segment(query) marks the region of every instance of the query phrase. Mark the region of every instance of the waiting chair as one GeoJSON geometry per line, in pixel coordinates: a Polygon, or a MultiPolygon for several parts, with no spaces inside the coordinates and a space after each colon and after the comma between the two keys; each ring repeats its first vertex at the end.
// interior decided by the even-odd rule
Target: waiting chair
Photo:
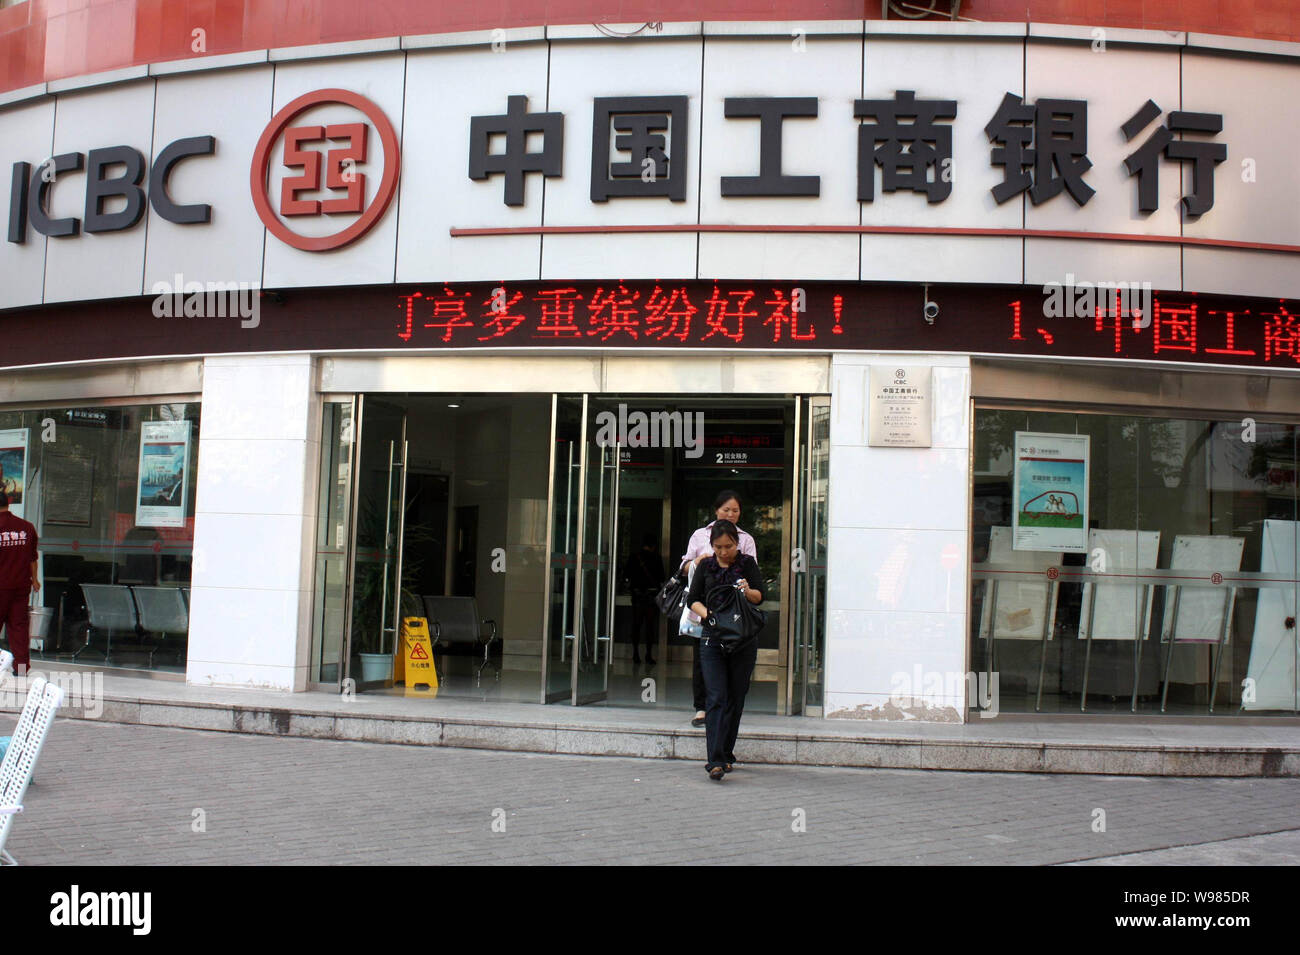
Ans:
{"type": "MultiPolygon", "coordinates": [[[[422,596],[422,600],[430,628],[432,643],[456,644],[483,645],[483,659],[476,671],[476,681],[481,678],[481,670],[488,664],[491,645],[497,638],[497,626],[494,620],[480,620],[475,599],[470,597],[422,596]],[[484,627],[488,628],[485,636],[484,627]]],[[[496,675],[499,680],[500,674],[499,668],[496,675]]]]}
{"type": "Polygon", "coordinates": [[[88,614],[85,644],[71,655],[74,660],[89,647],[93,630],[103,631],[106,638],[106,646],[104,652],[104,662],[108,664],[111,654],[111,640],[113,631],[136,633],[139,621],[136,608],[129,587],[121,585],[80,584],[88,614]]]}
{"type": "Polygon", "coordinates": [[[40,677],[30,682],[25,704],[0,767],[0,864],[17,865],[16,860],[4,849],[16,814],[23,811],[22,802],[33,774],[35,764],[43,748],[50,727],[63,697],[63,690],[40,677]]]}
{"type": "MultiPolygon", "coordinates": [[[[132,586],[132,591],[138,611],[140,628],[147,633],[157,635],[163,642],[170,636],[186,637],[188,630],[188,611],[180,590],[174,587],[132,586]]],[[[149,647],[149,664],[152,668],[154,655],[161,647],[149,647]]]]}

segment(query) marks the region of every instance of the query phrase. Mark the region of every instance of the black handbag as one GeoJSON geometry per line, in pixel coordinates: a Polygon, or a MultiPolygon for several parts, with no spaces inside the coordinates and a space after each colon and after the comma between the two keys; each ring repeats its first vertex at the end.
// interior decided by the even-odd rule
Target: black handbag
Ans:
{"type": "Polygon", "coordinates": [[[706,605],[710,610],[710,616],[705,623],[704,636],[719,640],[725,649],[738,647],[757,637],[766,623],[766,613],[754,606],[735,585],[722,585],[713,588],[709,593],[706,605]]]}
{"type": "Polygon", "coordinates": [[[664,615],[670,618],[680,617],[684,608],[687,595],[686,579],[679,573],[671,577],[662,585],[654,599],[655,604],[664,615]]]}

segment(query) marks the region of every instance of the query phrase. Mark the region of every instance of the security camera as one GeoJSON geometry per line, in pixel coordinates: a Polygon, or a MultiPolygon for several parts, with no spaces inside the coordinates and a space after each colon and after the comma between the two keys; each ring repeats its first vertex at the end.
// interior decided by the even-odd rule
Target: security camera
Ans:
{"type": "Polygon", "coordinates": [[[929,297],[929,284],[924,284],[923,289],[923,317],[927,324],[934,324],[939,314],[940,309],[938,304],[929,297]]]}

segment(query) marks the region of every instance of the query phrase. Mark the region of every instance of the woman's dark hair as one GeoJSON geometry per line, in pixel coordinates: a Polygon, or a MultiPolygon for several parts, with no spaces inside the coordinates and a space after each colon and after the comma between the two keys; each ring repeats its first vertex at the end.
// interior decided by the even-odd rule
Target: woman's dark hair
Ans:
{"type": "Polygon", "coordinates": [[[730,500],[734,499],[739,507],[744,505],[736,491],[729,489],[724,489],[716,496],[713,507],[715,512],[730,500]]]}
{"type": "Polygon", "coordinates": [[[8,507],[9,501],[7,494],[0,488],[0,508],[8,507]]]}
{"type": "Polygon", "coordinates": [[[710,530],[710,545],[722,537],[729,536],[738,544],[739,542],[739,533],[738,529],[734,523],[728,520],[717,520],[713,524],[710,530]]]}

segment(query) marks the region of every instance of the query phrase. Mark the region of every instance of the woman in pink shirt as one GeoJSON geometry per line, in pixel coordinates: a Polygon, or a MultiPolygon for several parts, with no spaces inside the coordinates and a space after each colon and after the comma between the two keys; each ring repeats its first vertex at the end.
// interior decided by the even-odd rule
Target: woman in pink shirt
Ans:
{"type": "MultiPolygon", "coordinates": [[[[686,572],[689,564],[699,562],[714,553],[710,540],[710,530],[715,522],[711,522],[693,532],[681,561],[680,572],[686,572]]],[[[705,723],[705,710],[706,694],[704,681],[700,665],[700,656],[698,645],[695,649],[693,671],[693,695],[696,712],[692,722],[693,727],[702,727],[705,723]]],[[[715,519],[730,521],[738,525],[741,511],[741,499],[735,490],[726,489],[718,493],[714,503],[715,519]]],[[[740,536],[739,545],[740,553],[757,559],[754,539],[748,532],[738,528],[740,536]]],[[[688,613],[691,622],[698,623],[698,618],[692,613],[688,613]]]]}

